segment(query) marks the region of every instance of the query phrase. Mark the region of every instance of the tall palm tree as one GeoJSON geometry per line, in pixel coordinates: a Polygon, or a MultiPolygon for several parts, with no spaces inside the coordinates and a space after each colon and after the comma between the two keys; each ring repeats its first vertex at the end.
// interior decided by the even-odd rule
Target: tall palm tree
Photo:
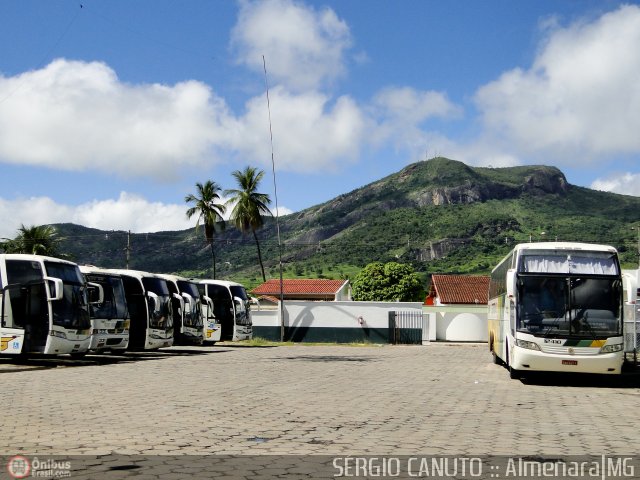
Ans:
{"type": "Polygon", "coordinates": [[[211,250],[213,265],[213,278],[216,279],[216,261],[214,243],[214,237],[216,228],[221,230],[225,227],[223,216],[226,210],[225,205],[219,203],[220,199],[219,193],[221,189],[219,185],[214,181],[208,180],[204,185],[200,183],[196,183],[197,194],[189,194],[185,196],[185,202],[194,205],[186,211],[187,219],[197,214],[196,229],[196,233],[201,220],[204,222],[205,238],[211,250]]]}
{"type": "Polygon", "coordinates": [[[4,242],[1,246],[5,253],[18,253],[51,256],[65,256],[59,252],[60,241],[54,227],[47,225],[26,227],[24,224],[18,229],[18,234],[14,239],[4,242]]]}
{"type": "Polygon", "coordinates": [[[230,196],[227,205],[234,205],[231,214],[231,219],[237,228],[244,233],[251,231],[255,240],[257,247],[258,257],[262,273],[263,281],[266,281],[265,273],[261,254],[260,245],[255,231],[264,225],[263,216],[271,216],[272,214],[268,207],[271,202],[270,197],[266,194],[257,191],[260,182],[264,175],[264,171],[259,171],[253,167],[248,166],[242,171],[237,170],[232,173],[237,182],[239,189],[229,189],[224,192],[225,196],[230,196]]]}

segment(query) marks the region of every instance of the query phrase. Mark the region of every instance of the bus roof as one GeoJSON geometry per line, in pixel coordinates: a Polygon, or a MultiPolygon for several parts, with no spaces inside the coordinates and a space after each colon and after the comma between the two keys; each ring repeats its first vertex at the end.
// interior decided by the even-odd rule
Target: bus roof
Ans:
{"type": "Polygon", "coordinates": [[[176,275],[172,274],[156,274],[160,277],[173,282],[184,281],[193,281],[195,284],[195,281],[187,279],[186,277],[176,275]]]}
{"type": "Polygon", "coordinates": [[[529,249],[538,250],[566,250],[589,251],[601,251],[614,253],[617,252],[615,248],[607,245],[576,242],[536,242],[534,243],[522,243],[515,246],[513,250],[525,250],[529,249]]]}
{"type": "Polygon", "coordinates": [[[149,278],[163,278],[158,274],[145,271],[134,270],[120,269],[104,269],[104,273],[113,273],[118,274],[122,276],[128,276],[133,277],[138,279],[149,278]]]}
{"type": "Polygon", "coordinates": [[[233,286],[238,286],[245,287],[241,284],[236,282],[223,280],[205,279],[192,279],[197,283],[206,284],[219,285],[228,287],[233,286]]]}
{"type": "Polygon", "coordinates": [[[121,274],[113,271],[113,270],[94,266],[92,265],[80,265],[79,267],[82,273],[87,274],[99,274],[104,275],[121,276],[121,274]]]}
{"type": "Polygon", "coordinates": [[[493,273],[498,267],[515,253],[516,255],[525,250],[557,250],[580,251],[603,252],[617,253],[617,250],[612,246],[579,242],[533,242],[529,243],[522,243],[515,245],[513,249],[504,257],[500,261],[492,270],[493,273]]]}
{"type": "Polygon", "coordinates": [[[37,261],[42,261],[55,262],[74,265],[78,265],[76,263],[71,261],[54,257],[45,256],[29,254],[0,254],[0,258],[4,258],[6,260],[14,260],[37,261]]]}

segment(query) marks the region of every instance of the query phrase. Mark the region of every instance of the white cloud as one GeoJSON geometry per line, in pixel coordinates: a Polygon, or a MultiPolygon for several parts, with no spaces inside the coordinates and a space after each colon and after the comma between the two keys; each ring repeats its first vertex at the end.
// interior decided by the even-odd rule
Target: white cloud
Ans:
{"type": "Polygon", "coordinates": [[[169,179],[184,165],[199,165],[208,154],[211,144],[219,141],[220,125],[227,122],[228,114],[225,103],[213,95],[209,88],[200,82],[188,81],[169,86],[154,84],[132,85],[122,83],[107,65],[96,62],[89,63],[59,59],[42,69],[7,78],[0,76],[0,162],[35,165],[67,170],[81,170],[92,169],[124,175],[141,175],[169,179]]]}
{"type": "MultiPolygon", "coordinates": [[[[141,196],[122,191],[117,199],[95,200],[76,206],[59,204],[47,197],[35,197],[13,200],[0,199],[0,238],[14,238],[21,223],[27,226],[57,223],[72,223],[104,230],[130,230],[136,233],[182,230],[195,227],[196,218],[186,219],[186,204],[171,204],[160,202],[151,202],[141,196]]],[[[281,216],[293,212],[288,208],[280,207],[281,216]]],[[[221,202],[225,202],[227,198],[221,198],[221,202]]]]}
{"type": "Polygon", "coordinates": [[[627,172],[621,174],[613,175],[603,179],[599,178],[592,183],[590,188],[598,190],[607,191],[627,195],[640,196],[640,174],[636,174],[627,172]]]}
{"type": "Polygon", "coordinates": [[[167,204],[160,202],[150,202],[143,197],[122,191],[117,199],[95,200],[76,206],[59,204],[47,197],[35,197],[12,200],[0,199],[0,237],[12,238],[21,224],[30,225],[37,225],[68,222],[82,225],[87,227],[108,230],[130,230],[135,233],[174,230],[180,230],[195,226],[195,221],[186,219],[186,208],[184,204],[167,204]]]}
{"type": "MultiPolygon", "coordinates": [[[[233,116],[224,101],[199,82],[187,81],[171,87],[159,85],[131,85],[120,82],[114,72],[103,63],[87,63],[60,59],[40,70],[9,78],[0,77],[0,97],[5,99],[0,110],[0,162],[76,171],[93,170],[125,176],[144,176],[165,180],[175,178],[182,169],[214,164],[220,158],[238,157],[246,161],[268,164],[271,160],[267,104],[263,95],[249,99],[243,115],[233,116]]],[[[334,100],[319,92],[293,94],[280,85],[271,91],[273,123],[278,169],[297,171],[335,169],[342,161],[356,158],[363,136],[366,118],[353,100],[346,96],[334,100]]]]}
{"type": "Polygon", "coordinates": [[[290,0],[268,0],[264,1],[243,1],[238,21],[232,32],[232,46],[238,57],[238,61],[253,70],[262,74],[263,70],[263,54],[266,59],[269,77],[275,79],[275,83],[284,85],[293,90],[315,89],[340,77],[345,72],[344,57],[345,51],[351,46],[351,38],[348,26],[329,8],[316,10],[309,6],[290,0]]]}
{"type": "MultiPolygon", "coordinates": [[[[274,144],[274,156],[277,169],[300,172],[335,170],[342,162],[356,160],[366,132],[367,117],[350,97],[344,96],[333,101],[326,95],[316,92],[293,94],[281,87],[277,87],[270,93],[274,144]]],[[[228,129],[225,146],[250,163],[257,162],[270,167],[271,157],[268,116],[266,101],[263,97],[255,97],[247,103],[245,115],[239,119],[228,129]]]]}
{"type": "Polygon", "coordinates": [[[371,102],[370,111],[376,125],[370,134],[369,139],[374,145],[382,145],[389,142],[393,142],[397,149],[408,151],[412,158],[423,156],[427,150],[440,147],[450,146],[450,142],[439,133],[422,130],[424,122],[431,119],[449,119],[458,118],[462,113],[462,109],[450,101],[445,93],[432,91],[420,91],[410,87],[388,87],[378,91],[371,102]]]}
{"type": "Polygon", "coordinates": [[[606,14],[591,22],[578,22],[566,28],[560,28],[552,24],[545,24],[546,41],[542,45],[533,65],[528,70],[514,69],[479,89],[475,97],[476,103],[481,112],[487,137],[493,138],[503,149],[521,157],[543,159],[546,163],[571,164],[600,160],[606,155],[640,153],[640,57],[637,53],[637,47],[640,43],[640,7],[628,5],[606,14]]]}

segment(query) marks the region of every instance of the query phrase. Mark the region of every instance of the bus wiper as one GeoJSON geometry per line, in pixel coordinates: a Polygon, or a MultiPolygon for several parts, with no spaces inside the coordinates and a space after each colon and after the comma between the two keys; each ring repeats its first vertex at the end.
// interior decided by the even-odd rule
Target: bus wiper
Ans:
{"type": "Polygon", "coordinates": [[[585,325],[587,330],[592,336],[594,340],[597,340],[597,335],[591,325],[586,315],[583,313],[579,320],[581,326],[583,324],[585,325]]]}

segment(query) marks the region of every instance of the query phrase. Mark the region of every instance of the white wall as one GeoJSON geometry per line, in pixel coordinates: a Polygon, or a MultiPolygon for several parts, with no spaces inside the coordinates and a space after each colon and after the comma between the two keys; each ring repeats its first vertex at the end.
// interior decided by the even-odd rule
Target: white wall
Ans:
{"type": "MultiPolygon", "coordinates": [[[[487,307],[475,305],[443,306],[425,307],[416,302],[331,302],[285,301],[285,326],[298,327],[367,328],[384,329],[388,328],[389,311],[408,310],[421,310],[429,316],[429,328],[428,339],[432,341],[488,342],[487,323],[487,307]]],[[[257,311],[255,308],[252,312],[254,326],[273,327],[280,326],[279,309],[257,311]]]]}
{"type": "MultiPolygon", "coordinates": [[[[339,302],[287,301],[285,303],[285,326],[300,327],[314,327],[353,328],[357,327],[380,328],[389,328],[389,311],[410,310],[422,311],[422,304],[418,302],[339,302]]],[[[273,310],[252,310],[252,316],[253,324],[257,326],[280,326],[279,316],[280,308],[273,310]]]]}

